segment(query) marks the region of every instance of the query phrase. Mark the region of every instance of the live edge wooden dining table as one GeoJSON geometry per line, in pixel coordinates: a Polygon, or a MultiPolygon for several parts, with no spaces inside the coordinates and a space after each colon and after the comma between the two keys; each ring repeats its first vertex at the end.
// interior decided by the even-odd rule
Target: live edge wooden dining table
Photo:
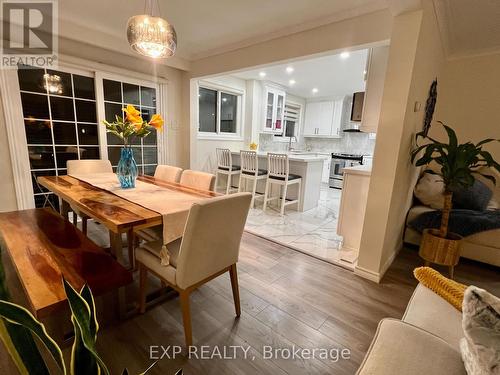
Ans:
{"type": "MultiPolygon", "coordinates": [[[[164,216],[160,213],[123,198],[107,190],[100,188],[74,177],[66,175],[64,176],[44,176],[38,177],[38,183],[58,196],[62,200],[61,213],[67,220],[70,207],[76,208],[81,212],[105,226],[109,231],[111,252],[119,261],[123,250],[122,233],[128,233],[129,246],[133,246],[133,230],[162,225],[164,216]]],[[[165,189],[163,196],[164,200],[169,200],[169,192],[183,192],[193,195],[193,202],[203,197],[208,198],[220,195],[214,192],[195,189],[176,183],[167,182],[148,176],[139,176],[138,181],[155,185],[165,189]]]]}

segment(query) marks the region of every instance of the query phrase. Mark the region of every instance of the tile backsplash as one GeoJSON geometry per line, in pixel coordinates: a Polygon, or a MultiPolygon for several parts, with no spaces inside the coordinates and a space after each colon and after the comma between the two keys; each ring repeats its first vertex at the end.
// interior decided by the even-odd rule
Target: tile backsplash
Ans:
{"type": "MultiPolygon", "coordinates": [[[[373,155],[375,140],[370,138],[369,134],[365,133],[349,133],[343,132],[341,138],[306,138],[300,137],[298,143],[294,143],[292,147],[297,150],[303,150],[319,152],[336,152],[358,154],[369,155],[373,155]]],[[[288,143],[275,141],[272,134],[261,133],[259,137],[259,149],[263,151],[277,151],[279,152],[288,150],[288,143]]]]}

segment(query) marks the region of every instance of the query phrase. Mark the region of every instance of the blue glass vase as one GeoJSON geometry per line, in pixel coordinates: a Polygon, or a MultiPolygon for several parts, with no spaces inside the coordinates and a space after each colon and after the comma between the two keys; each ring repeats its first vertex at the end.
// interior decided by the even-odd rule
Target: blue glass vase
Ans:
{"type": "Polygon", "coordinates": [[[135,187],[135,182],[138,175],[138,170],[136,162],[133,156],[133,150],[129,147],[125,147],[121,149],[121,157],[118,163],[116,173],[122,188],[126,189],[135,187]]]}

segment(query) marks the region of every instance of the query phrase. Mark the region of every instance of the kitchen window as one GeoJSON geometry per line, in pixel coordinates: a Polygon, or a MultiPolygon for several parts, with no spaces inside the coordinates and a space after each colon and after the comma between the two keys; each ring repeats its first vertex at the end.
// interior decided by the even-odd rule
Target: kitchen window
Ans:
{"type": "MultiPolygon", "coordinates": [[[[301,106],[297,104],[285,103],[284,123],[283,132],[278,134],[274,134],[274,139],[280,141],[284,141],[288,142],[291,136],[297,138],[298,136],[300,124],[301,106]]],[[[297,139],[293,140],[297,142],[297,139]]]]}
{"type": "Polygon", "coordinates": [[[209,87],[200,87],[198,96],[199,100],[198,114],[199,120],[199,135],[210,137],[239,137],[241,133],[241,110],[242,94],[225,90],[209,87]]]}

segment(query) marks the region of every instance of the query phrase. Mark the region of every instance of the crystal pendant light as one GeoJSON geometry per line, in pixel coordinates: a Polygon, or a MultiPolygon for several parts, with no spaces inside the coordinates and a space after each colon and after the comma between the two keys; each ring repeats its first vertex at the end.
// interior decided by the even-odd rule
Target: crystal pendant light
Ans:
{"type": "MultiPolygon", "coordinates": [[[[154,58],[166,58],[174,55],[177,44],[177,37],[174,27],[168,22],[160,17],[155,17],[153,13],[153,6],[151,0],[145,0],[144,15],[137,15],[130,18],[127,25],[127,39],[133,50],[140,54],[154,58]]],[[[160,13],[158,1],[156,0],[158,11],[160,13]]]]}

